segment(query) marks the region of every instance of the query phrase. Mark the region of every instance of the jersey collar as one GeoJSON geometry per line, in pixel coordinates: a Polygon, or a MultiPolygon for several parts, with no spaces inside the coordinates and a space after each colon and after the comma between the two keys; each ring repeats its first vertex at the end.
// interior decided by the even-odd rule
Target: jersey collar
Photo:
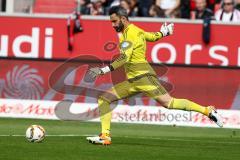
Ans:
{"type": "Polygon", "coordinates": [[[134,25],[133,24],[129,24],[127,27],[127,28],[124,29],[123,34],[127,32],[129,30],[130,26],[134,25]]]}

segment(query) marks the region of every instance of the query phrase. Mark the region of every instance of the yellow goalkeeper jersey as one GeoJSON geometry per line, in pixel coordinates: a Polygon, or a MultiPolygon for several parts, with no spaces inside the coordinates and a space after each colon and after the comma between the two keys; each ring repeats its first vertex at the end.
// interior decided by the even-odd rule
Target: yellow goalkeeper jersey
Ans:
{"type": "Polygon", "coordinates": [[[154,42],[155,41],[159,40],[162,36],[161,32],[146,32],[133,24],[130,24],[124,31],[122,35],[121,33],[119,46],[120,52],[120,56],[110,65],[112,66],[114,70],[119,67],[124,66],[127,77],[129,79],[139,76],[139,75],[148,74],[156,75],[155,71],[153,69],[147,61],[146,58],[146,41],[154,42]]]}

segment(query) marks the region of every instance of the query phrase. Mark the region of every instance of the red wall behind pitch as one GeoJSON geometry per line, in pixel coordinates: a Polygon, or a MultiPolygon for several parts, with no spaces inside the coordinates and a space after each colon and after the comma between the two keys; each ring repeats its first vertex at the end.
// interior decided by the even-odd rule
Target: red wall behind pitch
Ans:
{"type": "MultiPolygon", "coordinates": [[[[57,100],[69,98],[83,102],[96,102],[96,99],[88,99],[84,96],[72,96],[57,93],[49,88],[48,80],[51,74],[62,62],[50,61],[34,61],[16,60],[19,58],[13,50],[14,46],[13,43],[21,36],[32,38],[32,29],[37,28],[39,36],[38,39],[32,39],[34,43],[39,43],[37,50],[37,57],[34,59],[45,58],[46,38],[51,38],[52,44],[46,43],[52,47],[51,58],[47,59],[66,59],[81,55],[93,55],[102,60],[111,60],[113,56],[118,54],[117,48],[111,51],[105,51],[104,46],[110,42],[117,43],[118,39],[117,35],[111,26],[111,23],[107,20],[93,20],[83,19],[84,32],[77,34],[74,38],[74,49],[72,53],[67,50],[67,32],[66,19],[10,17],[0,17],[0,53],[0,57],[13,57],[17,59],[13,60],[6,60],[0,59],[0,98],[11,98],[57,100]],[[53,30],[52,36],[46,35],[46,28],[53,30]],[[20,92],[29,87],[29,90],[24,90],[26,92],[20,92]],[[40,86],[41,89],[37,88],[36,84],[40,86]]],[[[175,25],[175,32],[173,36],[167,37],[155,43],[148,43],[147,60],[155,62],[153,58],[153,48],[166,43],[171,46],[176,50],[176,59],[170,64],[186,64],[205,65],[240,66],[240,43],[239,45],[240,38],[237,33],[240,33],[240,29],[239,25],[227,25],[213,24],[211,30],[211,42],[208,46],[203,43],[201,38],[202,28],[202,24],[194,24],[177,22],[175,25]],[[192,52],[191,57],[188,56],[186,47],[194,45],[202,49],[192,52]],[[214,53],[211,51],[217,49],[214,53]]],[[[175,87],[170,93],[179,98],[188,98],[204,105],[215,104],[218,108],[231,109],[240,109],[240,102],[238,92],[240,80],[240,75],[238,69],[208,68],[172,67],[168,67],[167,74],[160,77],[175,87]]],[[[148,31],[158,31],[161,25],[161,22],[138,22],[134,21],[133,23],[148,31]]],[[[112,86],[112,79],[119,78],[119,72],[114,72],[112,78],[108,75],[100,78],[96,83],[96,88],[103,84],[105,88],[112,86]]],[[[168,49],[162,49],[157,52],[157,58],[163,62],[169,61],[170,53],[168,49]]],[[[147,98],[137,97],[136,104],[155,105],[157,103],[147,98]]],[[[69,78],[75,84],[82,80],[82,75],[86,67],[69,78]]],[[[30,51],[32,46],[28,43],[22,43],[19,50],[26,52],[30,51]]],[[[120,101],[120,103],[129,103],[129,101],[120,101]]],[[[155,67],[155,69],[161,71],[160,67],[155,67]]],[[[26,54],[21,57],[27,57],[30,56],[26,54]]],[[[88,64],[83,61],[82,64],[88,64]]]]}
{"type": "MultiPolygon", "coordinates": [[[[0,52],[0,56],[17,57],[13,50],[13,41],[19,36],[25,35],[32,37],[32,30],[34,27],[39,29],[39,39],[34,40],[39,42],[38,54],[36,58],[44,58],[44,49],[46,48],[45,39],[48,37],[54,42],[48,45],[52,46],[51,58],[56,59],[65,59],[76,56],[81,55],[89,54],[98,56],[101,59],[110,60],[112,56],[118,54],[118,50],[116,49],[110,52],[105,50],[104,47],[108,42],[113,42],[118,43],[118,37],[108,20],[92,20],[86,19],[82,20],[84,31],[85,32],[77,34],[74,38],[74,49],[72,53],[67,50],[67,36],[66,19],[42,18],[5,17],[0,17],[0,23],[6,25],[0,25],[0,31],[1,41],[3,44],[3,36],[8,36],[7,55],[0,52]],[[47,37],[45,33],[47,27],[53,30],[53,34],[47,37]]],[[[147,57],[149,61],[158,62],[153,56],[153,48],[160,44],[163,45],[166,43],[172,46],[176,52],[175,59],[168,63],[173,64],[190,64],[211,65],[234,66],[240,66],[240,43],[239,45],[240,38],[237,33],[240,33],[240,29],[239,25],[231,25],[213,24],[211,27],[211,44],[205,45],[202,40],[202,24],[195,24],[179,22],[175,22],[175,32],[173,36],[164,38],[154,43],[148,43],[147,57]],[[192,52],[191,56],[188,55],[188,47],[192,47],[194,45],[199,49],[192,52]]],[[[148,31],[159,31],[161,24],[160,22],[140,22],[134,21],[133,23],[148,31]]],[[[171,56],[169,49],[161,49],[156,52],[158,61],[167,62],[171,56]]],[[[20,49],[24,52],[30,51],[31,45],[28,43],[23,43],[20,49]]],[[[3,48],[0,42],[0,49],[3,50],[3,48]]]]}
{"type": "MultiPolygon", "coordinates": [[[[179,98],[187,98],[204,105],[215,105],[219,108],[226,109],[239,109],[240,104],[236,103],[239,97],[237,94],[240,82],[240,75],[238,69],[232,70],[227,69],[205,68],[174,67],[167,67],[167,70],[162,71],[161,66],[154,66],[154,69],[159,73],[158,77],[174,87],[169,89],[168,89],[171,94],[179,98]]],[[[18,60],[0,60],[0,66],[1,70],[0,75],[0,98],[33,99],[55,100],[72,99],[78,102],[84,102],[93,103],[98,102],[96,98],[88,99],[90,98],[85,97],[86,91],[82,92],[78,95],[62,94],[52,90],[49,86],[49,79],[51,75],[58,67],[65,62],[40,61],[18,60]]],[[[93,84],[92,88],[96,88],[105,90],[111,87],[112,85],[122,81],[124,79],[119,79],[122,70],[118,70],[101,77],[93,84]]],[[[77,62],[80,67],[78,70],[67,77],[66,84],[71,84],[79,86],[85,72],[89,63],[83,62],[77,62]]],[[[135,105],[159,105],[155,101],[143,96],[133,97],[130,101],[120,101],[120,103],[129,103],[135,101],[135,105]]],[[[60,73],[55,79],[54,84],[57,84],[62,74],[60,73]]],[[[82,83],[81,83],[83,86],[88,86],[82,83]]]]}

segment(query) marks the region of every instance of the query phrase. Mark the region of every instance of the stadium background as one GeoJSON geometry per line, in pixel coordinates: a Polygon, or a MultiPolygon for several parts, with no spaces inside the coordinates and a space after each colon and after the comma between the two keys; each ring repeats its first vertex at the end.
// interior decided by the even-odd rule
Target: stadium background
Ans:
{"type": "MultiPolygon", "coordinates": [[[[86,70],[87,56],[95,56],[100,62],[105,64],[113,59],[118,53],[117,47],[118,37],[113,29],[107,17],[99,15],[95,16],[84,15],[79,18],[83,32],[68,34],[67,26],[72,30],[75,22],[73,10],[78,7],[76,1],[34,1],[24,1],[20,2],[8,1],[13,3],[12,10],[8,8],[11,14],[2,14],[0,21],[7,25],[1,25],[1,54],[0,95],[3,100],[12,99],[24,99],[62,101],[66,99],[70,99],[76,102],[90,103],[96,103],[96,98],[85,96],[87,93],[81,93],[82,96],[58,93],[49,86],[49,78],[55,69],[62,64],[68,59],[80,56],[77,60],[80,67],[68,76],[67,81],[73,85],[78,85],[82,83],[83,74],[86,70]],[[18,12],[28,12],[23,8],[27,6],[31,8],[27,11],[35,14],[28,14],[18,12]],[[72,50],[69,50],[69,42],[73,46],[72,50]],[[69,19],[69,16],[74,17],[69,19]],[[46,14],[49,12],[53,14],[46,14]]],[[[238,70],[240,63],[240,56],[239,37],[235,34],[239,32],[239,26],[237,22],[226,22],[212,21],[210,25],[210,42],[207,44],[203,39],[205,29],[202,20],[172,19],[167,19],[143,17],[135,17],[130,20],[147,31],[158,31],[160,26],[164,21],[176,23],[174,36],[167,37],[155,43],[149,43],[148,46],[147,58],[153,65],[159,74],[159,78],[165,82],[171,85],[169,90],[175,97],[185,97],[205,105],[212,104],[216,106],[220,109],[231,110],[239,110],[240,99],[239,98],[239,77],[238,70]],[[167,68],[162,68],[161,64],[165,64],[167,68]]],[[[114,84],[124,79],[124,75],[121,70],[114,73],[100,78],[96,83],[97,88],[102,87],[106,89],[114,84]],[[121,73],[122,78],[118,79],[121,73]]],[[[129,101],[121,101],[118,103],[132,106],[130,101],[134,101],[134,105],[147,106],[159,106],[156,102],[145,97],[138,96],[129,101]]],[[[8,111],[4,108],[9,107],[8,100],[1,104],[1,115],[16,113],[15,108],[8,111]]],[[[229,117],[226,117],[229,123],[233,123],[238,127],[240,119],[237,111],[229,117]]],[[[92,61],[97,65],[103,65],[98,62],[92,61]]],[[[58,84],[57,79],[62,76],[54,78],[58,84]]],[[[16,109],[19,105],[13,104],[16,109]]],[[[11,105],[15,102],[11,100],[11,105]]]]}
{"type": "MultiPolygon", "coordinates": [[[[72,122],[52,122],[46,121],[60,119],[55,113],[55,107],[58,102],[71,99],[74,103],[71,110],[75,115],[84,112],[88,113],[84,118],[93,122],[99,121],[96,103],[97,99],[88,95],[88,90],[82,90],[79,95],[65,94],[57,92],[49,85],[49,80],[53,73],[69,59],[75,60],[73,64],[69,63],[67,67],[80,66],[68,75],[64,82],[71,85],[92,87],[103,90],[124,79],[123,69],[101,77],[94,83],[84,83],[83,77],[88,65],[96,65],[101,66],[111,61],[118,53],[117,47],[118,41],[118,36],[112,27],[108,17],[103,15],[83,15],[79,18],[83,31],[78,33],[72,32],[75,21],[73,12],[81,1],[69,0],[34,0],[1,0],[0,27],[0,108],[1,134],[12,135],[24,133],[25,128],[32,123],[39,123],[46,126],[48,133],[79,134],[90,134],[98,124],[82,124],[84,131],[75,129],[80,124],[72,122]],[[73,128],[64,130],[54,128],[55,125],[73,128]],[[9,132],[7,124],[13,124],[13,128],[9,132]],[[70,26],[70,36],[67,32],[70,26]],[[72,45],[72,50],[69,50],[69,45],[72,45]],[[18,121],[14,118],[24,118],[18,121]]],[[[162,23],[166,21],[175,23],[175,32],[173,36],[164,38],[154,43],[148,43],[147,58],[157,72],[160,78],[167,86],[172,95],[181,98],[187,98],[204,105],[215,104],[224,120],[225,128],[240,128],[240,93],[239,89],[240,79],[239,69],[240,63],[240,47],[239,42],[240,22],[233,22],[211,21],[210,28],[210,43],[204,42],[206,28],[202,20],[188,20],[192,17],[189,12],[189,17],[185,18],[178,17],[164,18],[141,17],[137,16],[129,18],[132,22],[147,31],[158,31],[162,23]]],[[[169,111],[161,107],[154,101],[142,95],[119,101],[119,106],[114,111],[113,121],[120,124],[116,124],[115,134],[119,136],[126,134],[118,128],[124,130],[120,123],[140,123],[140,126],[129,126],[128,132],[133,135],[135,129],[149,129],[145,136],[156,135],[150,128],[152,124],[158,124],[160,129],[153,126],[157,131],[166,129],[166,133],[160,133],[161,138],[176,132],[173,136],[192,137],[184,133],[191,132],[193,136],[205,138],[212,132],[219,136],[235,136],[238,131],[227,129],[220,132],[216,130],[204,130],[180,128],[174,129],[160,125],[180,126],[217,127],[204,116],[193,112],[188,113],[181,111],[169,111]],[[169,115],[170,117],[161,120],[161,115],[169,115]],[[176,115],[182,115],[183,119],[176,119],[176,115]],[[185,118],[190,116],[190,120],[185,118]]],[[[64,70],[55,77],[52,86],[59,85],[59,81],[64,75],[64,70]]],[[[214,12],[220,7],[218,2],[208,1],[214,12]]],[[[232,152],[237,156],[233,149],[237,146],[233,145],[226,150],[229,156],[232,152]]],[[[194,5],[191,1],[189,10],[194,10],[194,5]]],[[[240,139],[232,139],[238,145],[240,139]]],[[[215,142],[206,142],[216,147],[215,142]]],[[[14,145],[15,137],[10,140],[14,145]]],[[[196,157],[196,155],[191,155],[189,159],[196,157]]],[[[225,137],[226,142],[232,141],[225,137]]],[[[52,143],[50,138],[48,143],[52,143]]]]}

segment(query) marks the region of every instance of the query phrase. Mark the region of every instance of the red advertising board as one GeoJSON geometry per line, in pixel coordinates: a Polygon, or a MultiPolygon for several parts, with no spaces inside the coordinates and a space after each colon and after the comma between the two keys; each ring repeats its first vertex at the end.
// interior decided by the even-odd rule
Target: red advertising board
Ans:
{"type": "MultiPolygon", "coordinates": [[[[71,105],[70,114],[73,114],[73,117],[65,117],[59,116],[58,108],[57,105],[59,101],[30,100],[3,99],[0,98],[0,117],[26,118],[43,119],[66,120],[80,120],[96,122],[100,122],[98,107],[96,103],[74,103],[71,105]],[[87,114],[80,114],[85,113],[87,114]]],[[[169,110],[162,107],[151,106],[145,107],[144,106],[130,107],[127,105],[119,105],[112,111],[112,118],[111,122],[124,123],[152,124],[157,125],[189,126],[196,127],[219,127],[207,117],[197,112],[187,112],[180,110],[169,110]]],[[[226,110],[218,109],[218,113],[219,113],[223,121],[223,128],[240,128],[240,110],[226,110]]],[[[62,107],[61,110],[65,110],[62,107]]]]}
{"type": "MultiPolygon", "coordinates": [[[[92,83],[82,80],[87,69],[88,65],[92,65],[88,62],[76,62],[78,69],[71,71],[64,80],[64,83],[61,83],[61,79],[64,75],[64,71],[54,74],[55,78],[51,78],[52,74],[56,72],[56,69],[66,63],[58,61],[44,61],[22,60],[12,60],[0,59],[0,66],[1,70],[0,75],[0,98],[17,99],[53,100],[60,101],[64,99],[70,99],[77,102],[92,103],[98,102],[93,92],[89,92],[89,88],[105,90],[111,87],[113,85],[125,79],[121,69],[100,77],[92,83]],[[78,94],[73,95],[69,94],[59,93],[51,88],[50,84],[52,87],[57,85],[61,88],[65,84],[88,87],[87,89],[78,91],[78,94]],[[48,81],[51,79],[51,85],[48,81]]],[[[240,77],[239,70],[235,69],[209,68],[170,67],[162,67],[155,64],[154,68],[158,73],[160,79],[171,86],[167,88],[172,95],[178,98],[187,98],[204,105],[216,105],[217,108],[228,109],[240,109],[239,91],[240,77]]],[[[160,105],[153,100],[148,98],[143,95],[138,95],[127,100],[118,102],[121,104],[140,105],[160,105]]],[[[64,70],[70,69],[74,65],[70,64],[64,70]]]]}
{"type": "MultiPolygon", "coordinates": [[[[118,43],[118,36],[115,32],[110,23],[108,17],[99,19],[97,18],[93,19],[83,18],[82,22],[84,30],[82,33],[79,33],[74,36],[74,48],[72,52],[67,51],[67,24],[66,19],[54,18],[22,17],[12,17],[6,16],[4,17],[0,17],[0,38],[0,57],[15,57],[57,59],[66,59],[80,55],[90,54],[97,56],[101,59],[110,60],[112,56],[118,54],[117,48],[109,51],[108,47],[112,48],[111,43],[118,43]]],[[[207,45],[202,42],[202,31],[203,25],[200,23],[189,23],[177,21],[175,23],[175,32],[173,36],[167,37],[153,43],[148,43],[148,50],[146,54],[148,60],[155,63],[184,64],[210,65],[233,66],[240,66],[240,38],[237,33],[240,33],[240,25],[229,25],[217,24],[215,23],[211,25],[211,42],[207,45]]],[[[155,19],[154,22],[133,20],[132,22],[147,31],[159,31],[162,22],[155,19]]]]}

